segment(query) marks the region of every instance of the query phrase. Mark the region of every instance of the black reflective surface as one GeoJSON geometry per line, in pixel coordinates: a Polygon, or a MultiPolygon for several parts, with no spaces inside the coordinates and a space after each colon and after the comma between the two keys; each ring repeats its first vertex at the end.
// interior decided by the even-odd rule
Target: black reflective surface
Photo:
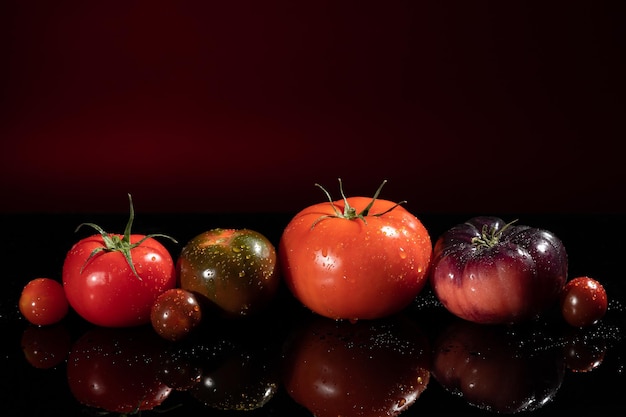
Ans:
{"type": "MultiPolygon", "coordinates": [[[[428,288],[399,316],[374,322],[338,323],[316,316],[300,306],[283,287],[268,312],[245,320],[208,320],[190,339],[173,344],[160,339],[149,327],[117,330],[96,328],[71,313],[60,325],[43,328],[31,327],[20,315],[16,306],[22,286],[30,279],[43,276],[59,279],[65,253],[82,234],[73,233],[76,226],[85,221],[94,222],[111,232],[123,231],[127,216],[96,214],[16,214],[0,216],[3,234],[1,250],[4,289],[0,301],[2,383],[1,388],[1,415],[25,416],[56,412],[66,415],[99,415],[103,407],[127,413],[135,409],[128,404],[143,404],[152,411],[142,411],[142,415],[340,416],[386,415],[402,411],[402,415],[492,415],[499,413],[534,415],[615,415],[623,406],[626,312],[623,264],[626,223],[625,216],[510,214],[501,217],[550,230],[562,239],[568,251],[570,276],[589,275],[603,283],[609,296],[609,309],[603,321],[584,331],[566,326],[554,310],[540,321],[512,327],[474,325],[452,317],[436,301],[428,288]]],[[[136,233],[164,233],[178,238],[180,245],[164,242],[176,257],[184,242],[213,227],[251,228],[264,234],[276,245],[290,214],[138,214],[133,228],[136,233]]],[[[420,215],[433,239],[448,228],[472,215],[420,215]]]]}

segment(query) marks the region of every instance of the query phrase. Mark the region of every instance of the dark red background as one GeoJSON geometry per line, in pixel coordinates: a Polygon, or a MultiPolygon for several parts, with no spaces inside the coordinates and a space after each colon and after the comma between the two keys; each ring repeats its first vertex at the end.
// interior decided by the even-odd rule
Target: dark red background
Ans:
{"type": "Polygon", "coordinates": [[[1,57],[0,100],[0,170],[2,211],[127,211],[126,193],[132,193],[137,211],[295,211],[326,198],[313,184],[320,181],[338,198],[337,177],[343,177],[347,194],[371,195],[385,177],[389,182],[380,197],[407,201],[412,212],[540,212],[623,211],[624,166],[621,146],[625,131],[625,14],[620,2],[436,2],[369,2],[87,1],[4,1],[0,6],[1,57]]]}

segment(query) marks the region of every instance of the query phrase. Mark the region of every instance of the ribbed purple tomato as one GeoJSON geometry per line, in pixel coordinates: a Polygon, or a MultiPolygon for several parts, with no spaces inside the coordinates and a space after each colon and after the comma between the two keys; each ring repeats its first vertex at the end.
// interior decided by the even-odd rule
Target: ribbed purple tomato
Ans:
{"type": "Polygon", "coordinates": [[[473,218],[448,230],[436,241],[430,279],[431,285],[437,297],[449,311],[460,318],[479,323],[517,323],[537,317],[552,305],[557,303],[567,277],[568,263],[566,250],[560,239],[547,230],[504,222],[501,218],[481,216],[473,218]]]}

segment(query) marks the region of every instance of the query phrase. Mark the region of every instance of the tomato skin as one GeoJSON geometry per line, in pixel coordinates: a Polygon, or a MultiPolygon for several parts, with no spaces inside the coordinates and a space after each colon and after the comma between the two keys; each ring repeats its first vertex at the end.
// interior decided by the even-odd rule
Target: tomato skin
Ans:
{"type": "MultiPolygon", "coordinates": [[[[315,204],[300,211],[289,223],[282,234],[279,246],[279,258],[284,279],[288,287],[297,299],[311,310],[323,316],[335,319],[371,319],[384,317],[401,311],[414,299],[427,282],[426,276],[432,251],[430,235],[420,220],[401,206],[386,200],[376,199],[365,219],[351,219],[332,217],[336,213],[331,202],[315,204]],[[392,210],[380,216],[374,216],[395,206],[392,210]]],[[[351,197],[346,200],[359,213],[372,202],[371,198],[351,197]]],[[[345,204],[343,200],[332,202],[339,211],[344,211],[345,204]]]]}
{"type": "Polygon", "coordinates": [[[35,278],[27,283],[23,289],[18,303],[19,309],[22,314],[31,324],[44,326],[54,324],[60,321],[67,315],[69,308],[68,302],[61,283],[50,278],[35,278]]]}
{"type": "Polygon", "coordinates": [[[151,324],[155,331],[163,338],[172,341],[176,341],[181,340],[186,337],[200,324],[202,317],[200,306],[194,294],[180,288],[172,288],[159,295],[152,307],[151,312],[151,324]]]}
{"type": "Polygon", "coordinates": [[[567,276],[568,261],[564,245],[553,233],[542,229],[507,224],[501,219],[494,217],[475,217],[450,229],[439,238],[435,244],[430,280],[434,292],[445,307],[453,314],[464,319],[480,323],[518,323],[537,317],[557,301],[567,276]],[[489,240],[492,233],[499,235],[490,243],[484,246],[479,240],[489,240]]]}
{"type": "Polygon", "coordinates": [[[560,301],[562,314],[566,322],[572,326],[577,327],[586,327],[594,324],[604,316],[608,308],[608,302],[606,290],[597,280],[586,276],[581,276],[569,280],[564,286],[560,301]]]}
{"type": "MultiPolygon", "coordinates": [[[[88,259],[93,250],[105,246],[101,235],[94,235],[78,241],[67,253],[63,267],[63,283],[68,302],[76,312],[86,320],[97,325],[107,327],[129,327],[149,323],[151,308],[157,297],[166,290],[176,286],[175,265],[169,252],[161,243],[152,238],[148,238],[138,246],[130,250],[133,263],[140,279],[135,275],[123,254],[118,251],[102,251],[88,259]]],[[[146,237],[144,235],[132,234],[129,241],[133,244],[146,237]]]]}
{"type": "Polygon", "coordinates": [[[276,250],[270,241],[260,233],[249,229],[225,229],[217,228],[197,235],[184,246],[177,261],[177,270],[180,288],[199,294],[223,315],[229,317],[240,317],[252,315],[264,309],[276,295],[280,281],[277,265],[277,257],[276,250]]]}

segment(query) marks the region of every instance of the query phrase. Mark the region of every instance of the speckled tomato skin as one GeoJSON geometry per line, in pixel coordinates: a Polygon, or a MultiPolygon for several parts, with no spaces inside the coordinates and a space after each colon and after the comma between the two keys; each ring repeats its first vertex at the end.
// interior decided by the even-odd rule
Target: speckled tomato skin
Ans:
{"type": "Polygon", "coordinates": [[[448,230],[435,243],[433,262],[430,277],[430,283],[437,297],[449,311],[460,318],[479,323],[518,323],[537,317],[557,301],[567,278],[568,260],[564,245],[554,234],[548,231],[523,225],[508,225],[501,218],[484,216],[473,218],[448,230]],[[474,238],[480,238],[484,228],[502,231],[500,238],[494,246],[486,247],[473,243],[474,238]]]}
{"type": "Polygon", "coordinates": [[[277,254],[273,244],[261,233],[247,229],[225,229],[217,228],[200,234],[189,241],[182,250],[177,262],[177,272],[180,288],[199,294],[225,316],[236,317],[252,315],[266,308],[276,295],[280,281],[277,265],[277,254]]]}

